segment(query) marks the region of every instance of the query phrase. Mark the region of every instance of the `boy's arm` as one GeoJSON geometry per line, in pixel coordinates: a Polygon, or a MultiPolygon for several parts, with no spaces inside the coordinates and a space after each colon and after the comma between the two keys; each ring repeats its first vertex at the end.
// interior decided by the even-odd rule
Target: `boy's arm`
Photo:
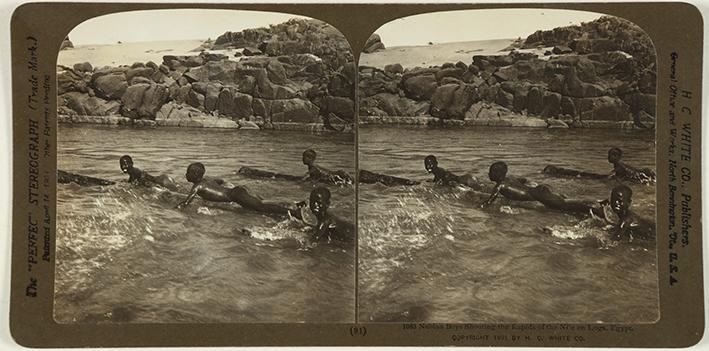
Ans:
{"type": "Polygon", "coordinates": [[[177,209],[180,209],[190,204],[201,188],[199,184],[195,184],[192,188],[189,195],[188,196],[185,200],[177,205],[176,206],[177,209]]]}
{"type": "Polygon", "coordinates": [[[498,183],[494,188],[492,193],[488,199],[479,206],[483,208],[488,206],[494,202],[499,195],[503,185],[502,183],[498,183]]]}

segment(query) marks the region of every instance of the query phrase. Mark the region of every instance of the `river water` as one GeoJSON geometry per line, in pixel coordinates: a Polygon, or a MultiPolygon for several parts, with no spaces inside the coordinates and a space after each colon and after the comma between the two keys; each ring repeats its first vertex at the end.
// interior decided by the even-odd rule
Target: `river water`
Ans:
{"type": "MultiPolygon", "coordinates": [[[[548,210],[540,206],[497,200],[497,205],[484,209],[475,206],[485,200],[485,195],[472,196],[462,191],[424,183],[418,186],[391,188],[378,185],[362,185],[359,189],[358,207],[359,227],[359,321],[494,322],[653,322],[659,317],[657,261],[655,242],[610,244],[603,229],[587,223],[586,219],[548,210]],[[548,233],[542,227],[567,229],[548,233]]],[[[616,182],[549,178],[540,173],[546,163],[603,173],[611,171],[606,158],[609,147],[623,148],[625,162],[634,166],[654,168],[654,135],[650,133],[584,129],[554,130],[508,128],[450,129],[409,129],[398,127],[369,126],[359,128],[359,165],[362,169],[420,180],[433,178],[424,171],[423,160],[427,154],[437,155],[440,166],[457,174],[469,172],[486,182],[489,165],[498,159],[508,162],[510,174],[547,184],[569,198],[605,199],[616,182]]],[[[631,185],[634,192],[632,210],[643,217],[653,219],[655,211],[655,186],[631,185]]]]}
{"type": "MultiPolygon", "coordinates": [[[[296,222],[268,217],[233,206],[214,207],[199,199],[181,211],[173,208],[185,195],[120,182],[113,186],[83,187],[73,184],[57,184],[57,245],[56,252],[55,319],[61,323],[239,322],[351,322],[354,318],[354,246],[337,243],[309,245],[303,228],[296,222]],[[243,229],[252,229],[253,235],[243,235],[243,229]]],[[[310,147],[318,151],[318,162],[325,167],[354,172],[354,136],[297,132],[240,131],[215,129],[98,127],[60,125],[58,169],[118,181],[128,178],[120,170],[118,160],[124,154],[132,155],[136,166],[154,175],[167,174],[186,187],[185,171],[189,162],[205,163],[207,176],[220,177],[235,184],[247,186],[251,192],[269,201],[289,203],[305,200],[314,185],[274,180],[246,179],[234,173],[242,165],[296,175],[305,174],[306,168],[301,162],[302,151],[310,147]]],[[[329,187],[332,193],[331,213],[353,221],[355,208],[353,188],[329,187]]]]}

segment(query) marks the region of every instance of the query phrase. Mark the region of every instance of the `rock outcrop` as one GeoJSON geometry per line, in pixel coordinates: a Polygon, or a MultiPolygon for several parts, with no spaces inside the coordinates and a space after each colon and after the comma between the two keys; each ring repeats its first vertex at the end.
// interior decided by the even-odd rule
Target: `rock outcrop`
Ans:
{"type": "Polygon", "coordinates": [[[360,115],[367,116],[415,117],[430,116],[445,120],[478,120],[483,116],[503,116],[502,121],[489,123],[507,125],[510,118],[537,118],[521,124],[548,125],[540,122],[552,118],[574,126],[589,125],[581,122],[619,122],[623,125],[639,121],[652,124],[655,115],[656,71],[654,48],[646,34],[632,23],[615,17],[603,17],[598,20],[580,25],[535,32],[525,40],[518,40],[513,46],[519,48],[544,46],[552,48],[550,54],[540,57],[532,53],[513,50],[503,55],[474,55],[471,63],[460,62],[425,68],[420,67],[404,69],[400,65],[391,64],[381,68],[363,66],[359,68],[360,115]]]}
{"type": "Polygon", "coordinates": [[[116,116],[155,125],[230,127],[244,128],[267,127],[280,123],[322,124],[325,118],[336,117],[348,123],[354,123],[354,86],[356,70],[348,43],[341,34],[322,21],[295,19],[275,26],[226,33],[209,44],[214,47],[243,49],[243,56],[236,59],[227,55],[205,51],[192,55],[165,55],[161,63],[148,62],[116,67],[94,67],[89,63],[80,63],[70,67],[58,66],[59,114],[67,116],[62,120],[75,121],[92,120],[73,118],[79,116],[116,116]]]}

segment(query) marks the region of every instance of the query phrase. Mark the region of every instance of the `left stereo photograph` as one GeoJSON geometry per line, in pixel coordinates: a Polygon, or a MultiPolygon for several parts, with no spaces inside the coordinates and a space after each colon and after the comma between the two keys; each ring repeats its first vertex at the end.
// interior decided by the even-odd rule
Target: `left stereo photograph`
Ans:
{"type": "Polygon", "coordinates": [[[76,26],[65,39],[57,59],[58,120],[57,143],[57,216],[54,318],[58,323],[246,323],[351,322],[355,317],[355,208],[354,57],[346,38],[330,24],[314,19],[285,13],[202,9],[178,9],[123,12],[93,18],[76,26]]]}

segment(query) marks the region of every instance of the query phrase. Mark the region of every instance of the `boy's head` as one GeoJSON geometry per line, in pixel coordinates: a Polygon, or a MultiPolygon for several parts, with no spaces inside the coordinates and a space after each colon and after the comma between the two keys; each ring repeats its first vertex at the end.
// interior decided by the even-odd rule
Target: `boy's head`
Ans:
{"type": "Polygon", "coordinates": [[[434,169],[438,167],[438,163],[436,157],[433,155],[428,155],[424,160],[424,164],[425,168],[429,173],[433,172],[434,169]]]}
{"type": "Polygon", "coordinates": [[[186,179],[190,182],[195,183],[201,181],[205,173],[205,168],[203,164],[198,162],[196,162],[189,165],[186,172],[186,179]]]}
{"type": "Polygon", "coordinates": [[[508,168],[505,162],[501,161],[497,161],[490,166],[489,173],[489,180],[496,182],[500,182],[504,180],[507,174],[508,168]]]}
{"type": "Polygon", "coordinates": [[[121,157],[119,161],[120,167],[123,172],[123,173],[127,173],[133,166],[133,162],[132,158],[129,155],[125,155],[121,157]]]}
{"type": "Polygon", "coordinates": [[[623,218],[628,211],[631,205],[632,199],[632,189],[625,185],[618,185],[612,189],[610,199],[610,204],[612,209],[619,217],[623,218]]]}
{"type": "Polygon", "coordinates": [[[325,215],[330,203],[331,192],[327,188],[323,187],[318,187],[311,191],[309,201],[309,207],[312,213],[321,220],[325,215]]]}
{"type": "Polygon", "coordinates": [[[303,152],[302,159],[303,164],[308,165],[312,165],[314,162],[316,158],[316,153],[313,149],[308,149],[303,152]]]}
{"type": "Polygon", "coordinates": [[[622,157],[622,150],[618,148],[610,148],[608,152],[608,162],[614,164],[620,161],[622,157]]]}

